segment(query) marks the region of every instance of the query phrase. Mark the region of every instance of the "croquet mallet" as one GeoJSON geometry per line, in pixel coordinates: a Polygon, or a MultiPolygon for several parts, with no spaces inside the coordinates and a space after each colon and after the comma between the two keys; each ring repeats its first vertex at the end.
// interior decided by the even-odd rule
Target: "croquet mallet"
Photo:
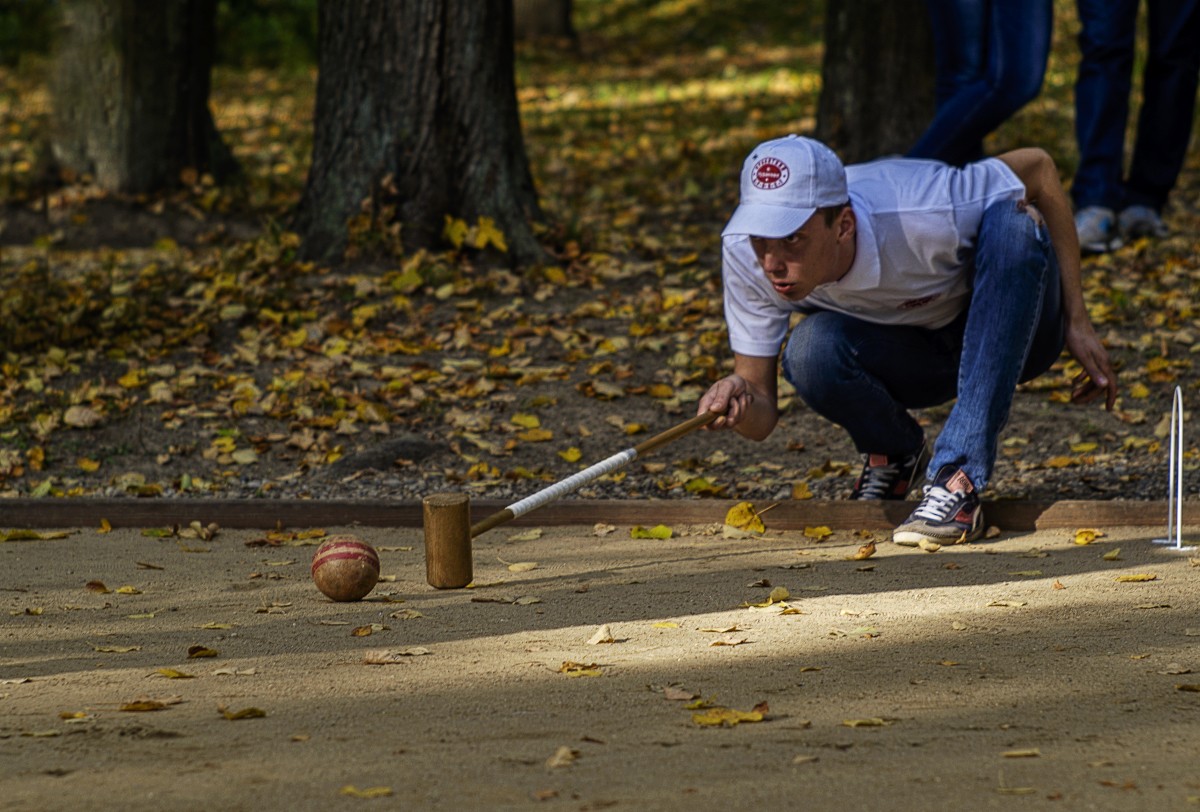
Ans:
{"type": "Polygon", "coordinates": [[[466,587],[473,578],[471,541],[476,536],[538,508],[591,482],[666,444],[710,423],[720,416],[720,412],[710,411],[696,416],[634,446],[626,449],[510,505],[474,524],[470,524],[470,503],[467,494],[453,493],[432,494],[422,499],[427,578],[429,585],[441,589],[466,587]]]}

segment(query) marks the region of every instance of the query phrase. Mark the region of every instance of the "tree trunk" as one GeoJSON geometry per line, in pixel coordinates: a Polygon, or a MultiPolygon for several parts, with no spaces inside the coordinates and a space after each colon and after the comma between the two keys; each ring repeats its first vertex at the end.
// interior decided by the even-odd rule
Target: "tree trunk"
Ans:
{"type": "Polygon", "coordinates": [[[837,150],[846,162],[858,162],[889,154],[904,154],[922,133],[934,114],[934,69],[932,40],[925,0],[855,0],[843,3],[829,1],[826,10],[825,52],[822,75],[822,90],[818,107],[818,137],[837,150]]]}
{"type": "Polygon", "coordinates": [[[514,16],[514,32],[516,40],[521,41],[543,39],[575,40],[576,34],[572,22],[572,0],[513,0],[514,16]]]}
{"type": "Polygon", "coordinates": [[[365,209],[376,214],[389,211],[399,221],[405,250],[442,244],[447,216],[475,225],[481,217],[491,217],[506,239],[510,261],[517,266],[545,261],[545,254],[530,230],[529,221],[541,216],[523,142],[515,89],[511,0],[322,0],[319,4],[319,61],[312,164],[296,222],[307,256],[327,261],[340,256],[346,244],[348,221],[365,209]]]}
{"type": "Polygon", "coordinates": [[[208,102],[215,33],[216,0],[63,0],[63,29],[58,39],[51,78],[52,104],[52,147],[55,158],[64,167],[80,174],[91,174],[100,186],[111,191],[136,193],[153,191],[179,183],[181,171],[188,168],[222,177],[236,171],[236,162],[217,134],[208,102]]]}

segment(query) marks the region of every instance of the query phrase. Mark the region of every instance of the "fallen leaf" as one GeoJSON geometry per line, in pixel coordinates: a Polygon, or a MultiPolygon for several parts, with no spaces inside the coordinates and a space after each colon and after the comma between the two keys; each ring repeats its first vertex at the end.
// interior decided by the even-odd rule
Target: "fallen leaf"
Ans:
{"type": "Polygon", "coordinates": [[[678,622],[670,621],[660,621],[652,624],[653,629],[654,628],[673,629],[680,628],[680,624],[678,622]]]}
{"type": "Polygon", "coordinates": [[[144,712],[155,711],[164,709],[169,706],[162,701],[156,700],[143,699],[123,704],[119,708],[120,711],[127,712],[144,712]]]}
{"type": "Polygon", "coordinates": [[[942,545],[938,543],[923,538],[918,540],[917,546],[924,551],[931,553],[936,552],[941,549],[942,545]]]}
{"type": "Polygon", "coordinates": [[[673,532],[671,528],[661,524],[651,528],[647,528],[640,525],[636,525],[631,528],[630,534],[632,538],[647,539],[658,539],[663,540],[672,538],[673,532]]]}
{"type": "Polygon", "coordinates": [[[389,617],[395,619],[409,620],[424,617],[423,613],[417,610],[409,608],[399,610],[390,614],[389,617]]]}
{"type": "Polygon", "coordinates": [[[993,601],[987,604],[988,607],[993,607],[1016,608],[1027,605],[1027,602],[1023,601],[997,600],[998,601],[993,601]]]}
{"type": "Polygon", "coordinates": [[[139,651],[141,650],[141,646],[136,645],[130,646],[100,646],[92,645],[94,651],[105,653],[127,653],[139,651]]]}
{"type": "Polygon", "coordinates": [[[1200,692],[1200,684],[1176,684],[1175,689],[1179,691],[1188,692],[1200,692]]]}
{"type": "Polygon", "coordinates": [[[1106,536],[1103,532],[1099,530],[1091,528],[1083,528],[1075,530],[1074,539],[1074,543],[1078,545],[1086,545],[1091,543],[1097,539],[1106,536]]]}
{"type": "Polygon", "coordinates": [[[373,665],[383,665],[403,662],[408,658],[416,656],[430,655],[433,653],[430,649],[422,647],[408,647],[403,649],[395,650],[372,651],[365,653],[363,663],[373,665]]]}
{"type": "Polygon", "coordinates": [[[834,531],[827,526],[816,526],[814,527],[805,527],[804,532],[805,537],[814,539],[819,542],[833,535],[834,531]]]}
{"type": "Polygon", "coordinates": [[[609,644],[617,642],[609,625],[606,624],[599,627],[597,630],[587,642],[590,645],[609,644]]]}
{"type": "Polygon", "coordinates": [[[725,637],[712,641],[709,645],[710,647],[717,646],[737,646],[748,642],[748,638],[742,637],[725,637]]]}
{"type": "Polygon", "coordinates": [[[599,537],[605,536],[615,532],[616,528],[614,525],[601,522],[595,524],[593,527],[593,535],[599,537]]]}
{"type": "Polygon", "coordinates": [[[1157,575],[1149,573],[1140,573],[1138,574],[1129,574],[1117,576],[1115,580],[1122,583],[1145,582],[1157,580],[1157,575]]]}
{"type": "Polygon", "coordinates": [[[736,531],[760,535],[765,532],[765,526],[758,513],[750,502],[740,502],[728,510],[724,520],[724,526],[736,531]]]}
{"type": "Polygon", "coordinates": [[[387,786],[379,786],[360,789],[353,785],[344,785],[339,789],[339,794],[356,798],[367,799],[392,796],[393,792],[392,788],[387,786]]]}
{"type": "Polygon", "coordinates": [[[1184,666],[1178,663],[1170,663],[1164,669],[1156,672],[1161,675],[1182,675],[1191,673],[1191,669],[1184,666]]]}
{"type": "Polygon", "coordinates": [[[533,541],[539,539],[543,536],[544,532],[542,528],[533,528],[525,531],[508,537],[508,541],[513,542],[533,541]]]}
{"type": "Polygon", "coordinates": [[[1037,748],[1031,748],[1027,749],[1022,749],[1006,751],[1002,753],[1002,757],[1007,758],[1032,758],[1041,756],[1040,750],[1037,748]]]}
{"type": "Polygon", "coordinates": [[[1118,547],[1111,550],[1102,555],[1102,559],[1108,561],[1117,561],[1121,560],[1120,555],[1121,549],[1118,547]]]}
{"type": "Polygon", "coordinates": [[[268,714],[263,710],[256,707],[248,707],[235,711],[230,710],[223,706],[218,706],[218,711],[225,719],[233,721],[256,718],[264,718],[268,714]]]}
{"type": "Polygon", "coordinates": [[[865,727],[873,727],[890,726],[895,721],[880,717],[869,717],[867,718],[847,719],[842,721],[842,725],[850,728],[865,727]]]}
{"type": "Polygon", "coordinates": [[[93,580],[86,583],[85,587],[88,591],[100,594],[107,594],[112,591],[101,581],[97,580],[93,580]]]}
{"type": "Polygon", "coordinates": [[[155,673],[170,679],[190,679],[194,678],[194,675],[171,668],[159,668],[155,673]]]}
{"type": "Polygon", "coordinates": [[[602,672],[600,666],[595,663],[589,663],[585,664],[571,661],[564,661],[558,670],[558,672],[570,677],[592,677],[601,676],[602,672]]]}
{"type": "Polygon", "coordinates": [[[698,697],[697,693],[670,685],[663,688],[663,694],[665,699],[673,701],[689,701],[698,697]]]}
{"type": "Polygon", "coordinates": [[[536,569],[538,566],[537,562],[515,562],[507,566],[508,571],[516,573],[530,571],[536,569]]]}
{"type": "Polygon", "coordinates": [[[1052,588],[1056,590],[1061,590],[1066,589],[1066,586],[1056,579],[1052,584],[1052,588]]]}
{"type": "Polygon", "coordinates": [[[870,558],[876,553],[877,549],[875,541],[871,541],[859,547],[855,554],[849,557],[848,560],[865,560],[870,558]]]}
{"type": "Polygon", "coordinates": [[[724,707],[713,707],[701,713],[692,714],[692,722],[700,726],[708,726],[731,727],[744,722],[754,723],[763,721],[763,712],[753,711],[746,712],[724,707]]]}
{"type": "Polygon", "coordinates": [[[1024,577],[1041,577],[1044,573],[1040,570],[1026,570],[1024,571],[1020,571],[1010,572],[1009,574],[1013,576],[1024,577]]]}
{"type": "Polygon", "coordinates": [[[798,755],[793,758],[791,763],[794,765],[802,765],[819,761],[819,756],[801,754],[803,755],[798,755]]]}
{"type": "Polygon", "coordinates": [[[563,768],[572,765],[580,755],[580,751],[567,746],[560,746],[551,757],[546,760],[545,767],[548,770],[563,768]]]}
{"type": "Polygon", "coordinates": [[[207,658],[220,656],[218,651],[201,645],[196,645],[188,648],[187,653],[189,659],[200,658],[207,658]]]}

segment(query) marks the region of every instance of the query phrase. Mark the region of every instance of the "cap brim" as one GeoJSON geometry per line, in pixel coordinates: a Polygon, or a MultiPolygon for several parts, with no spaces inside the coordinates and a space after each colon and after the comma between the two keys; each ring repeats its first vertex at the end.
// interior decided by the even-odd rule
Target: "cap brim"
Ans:
{"type": "Polygon", "coordinates": [[[816,210],[815,208],[800,208],[742,203],[735,211],[722,232],[722,237],[732,235],[746,235],[767,238],[781,238],[789,236],[803,226],[816,210]]]}

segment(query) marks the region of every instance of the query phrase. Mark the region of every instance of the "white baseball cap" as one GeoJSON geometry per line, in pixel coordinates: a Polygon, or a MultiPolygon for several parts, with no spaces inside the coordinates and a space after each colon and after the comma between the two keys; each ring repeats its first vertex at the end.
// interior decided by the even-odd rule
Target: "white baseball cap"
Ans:
{"type": "Polygon", "coordinates": [[[835,153],[819,141],[793,134],[764,142],[755,147],[744,161],[740,184],[740,202],[721,235],[747,235],[770,238],[782,238],[790,235],[802,226],[818,208],[846,204],[849,199],[844,166],[835,153]]]}

